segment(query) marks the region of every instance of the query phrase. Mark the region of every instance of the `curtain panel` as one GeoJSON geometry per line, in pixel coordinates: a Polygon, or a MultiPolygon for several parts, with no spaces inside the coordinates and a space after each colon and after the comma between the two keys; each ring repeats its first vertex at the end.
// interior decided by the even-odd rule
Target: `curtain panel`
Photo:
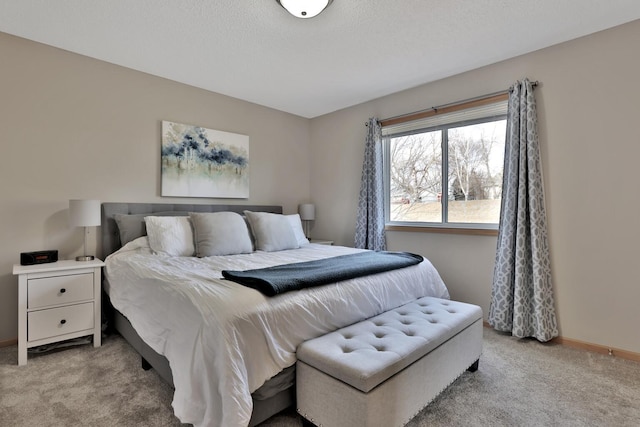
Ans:
{"type": "Polygon", "coordinates": [[[365,141],[365,149],[360,188],[356,223],[355,244],[356,248],[376,250],[386,250],[384,207],[383,164],[383,148],[381,127],[379,121],[375,118],[370,118],[367,123],[367,133],[365,141]]]}
{"type": "Polygon", "coordinates": [[[517,82],[510,90],[508,109],[507,135],[504,164],[501,214],[489,316],[489,324],[497,330],[510,333],[517,337],[534,337],[543,343],[558,336],[551,276],[550,258],[547,234],[547,225],[537,127],[537,115],[532,83],[527,79],[517,82]]]}

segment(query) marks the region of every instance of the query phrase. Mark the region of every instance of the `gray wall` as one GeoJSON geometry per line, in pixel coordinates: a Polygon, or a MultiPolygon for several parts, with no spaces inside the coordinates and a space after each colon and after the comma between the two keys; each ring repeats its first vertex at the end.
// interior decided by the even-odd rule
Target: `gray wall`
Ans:
{"type": "MultiPolygon", "coordinates": [[[[640,149],[638,126],[640,90],[637,80],[640,73],[640,57],[637,53],[637,42],[640,38],[640,20],[629,24],[396,94],[311,120],[311,193],[317,206],[317,223],[312,233],[316,237],[333,239],[342,244],[352,244],[365,134],[364,122],[369,117],[385,118],[507,89],[515,80],[526,77],[541,81],[536,93],[540,126],[539,131],[547,202],[553,275],[560,332],[566,338],[640,353],[637,328],[640,323],[640,282],[637,270],[640,199],[637,174],[640,149]]],[[[430,258],[447,283],[453,298],[478,304],[488,311],[496,243],[496,237],[423,233],[389,232],[389,249],[414,251],[430,258]]]]}
{"type": "MultiPolygon", "coordinates": [[[[62,260],[82,253],[83,235],[81,230],[68,227],[68,200],[74,198],[92,198],[108,201],[223,203],[223,199],[160,198],[160,129],[162,120],[199,125],[208,128],[250,135],[250,199],[229,201],[235,203],[262,204],[281,204],[287,213],[297,212],[297,204],[310,199],[309,164],[309,120],[299,117],[99,61],[0,33],[0,143],[2,147],[0,177],[0,342],[17,338],[17,277],[12,275],[12,265],[19,262],[19,252],[58,248],[62,260]]],[[[88,243],[95,249],[97,242],[94,227],[88,243]]]]}

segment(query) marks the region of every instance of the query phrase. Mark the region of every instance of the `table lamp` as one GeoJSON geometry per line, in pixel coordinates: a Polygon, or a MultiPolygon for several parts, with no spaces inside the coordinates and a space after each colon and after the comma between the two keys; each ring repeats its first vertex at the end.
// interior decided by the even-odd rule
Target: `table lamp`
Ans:
{"type": "Polygon", "coordinates": [[[298,208],[298,212],[300,216],[300,218],[303,222],[304,226],[304,232],[306,237],[310,239],[309,232],[309,222],[315,220],[315,206],[312,204],[300,204],[298,208]]]}
{"type": "Polygon", "coordinates": [[[100,200],[76,200],[69,200],[69,221],[71,226],[84,227],[84,255],[76,257],[76,261],[89,261],[95,258],[93,255],[87,255],[87,227],[92,226],[101,226],[100,204],[100,200]]]}

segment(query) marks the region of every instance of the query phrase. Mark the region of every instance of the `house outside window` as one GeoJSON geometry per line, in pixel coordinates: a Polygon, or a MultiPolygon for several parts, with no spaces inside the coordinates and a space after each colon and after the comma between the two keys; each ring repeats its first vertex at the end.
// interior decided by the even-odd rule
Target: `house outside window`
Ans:
{"type": "Polygon", "coordinates": [[[385,125],[383,120],[385,180],[385,212],[387,226],[410,226],[417,227],[497,230],[501,206],[502,176],[505,149],[507,101],[506,96],[498,102],[466,108],[458,106],[452,111],[441,113],[435,112],[427,117],[385,125]]]}

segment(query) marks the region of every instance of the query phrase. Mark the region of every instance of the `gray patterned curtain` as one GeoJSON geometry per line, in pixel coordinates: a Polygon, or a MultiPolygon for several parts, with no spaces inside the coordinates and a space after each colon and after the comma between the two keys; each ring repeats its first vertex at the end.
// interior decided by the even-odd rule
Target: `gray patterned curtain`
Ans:
{"type": "Polygon", "coordinates": [[[508,106],[508,121],[504,165],[501,215],[491,301],[488,321],[495,330],[508,332],[517,337],[534,337],[543,343],[558,335],[551,278],[550,261],[538,138],[536,107],[532,83],[527,79],[517,82],[511,89],[508,106]]]}
{"type": "Polygon", "coordinates": [[[376,118],[370,118],[367,124],[367,132],[359,198],[355,238],[355,248],[378,250],[386,250],[384,211],[383,170],[383,152],[381,126],[376,118]]]}

